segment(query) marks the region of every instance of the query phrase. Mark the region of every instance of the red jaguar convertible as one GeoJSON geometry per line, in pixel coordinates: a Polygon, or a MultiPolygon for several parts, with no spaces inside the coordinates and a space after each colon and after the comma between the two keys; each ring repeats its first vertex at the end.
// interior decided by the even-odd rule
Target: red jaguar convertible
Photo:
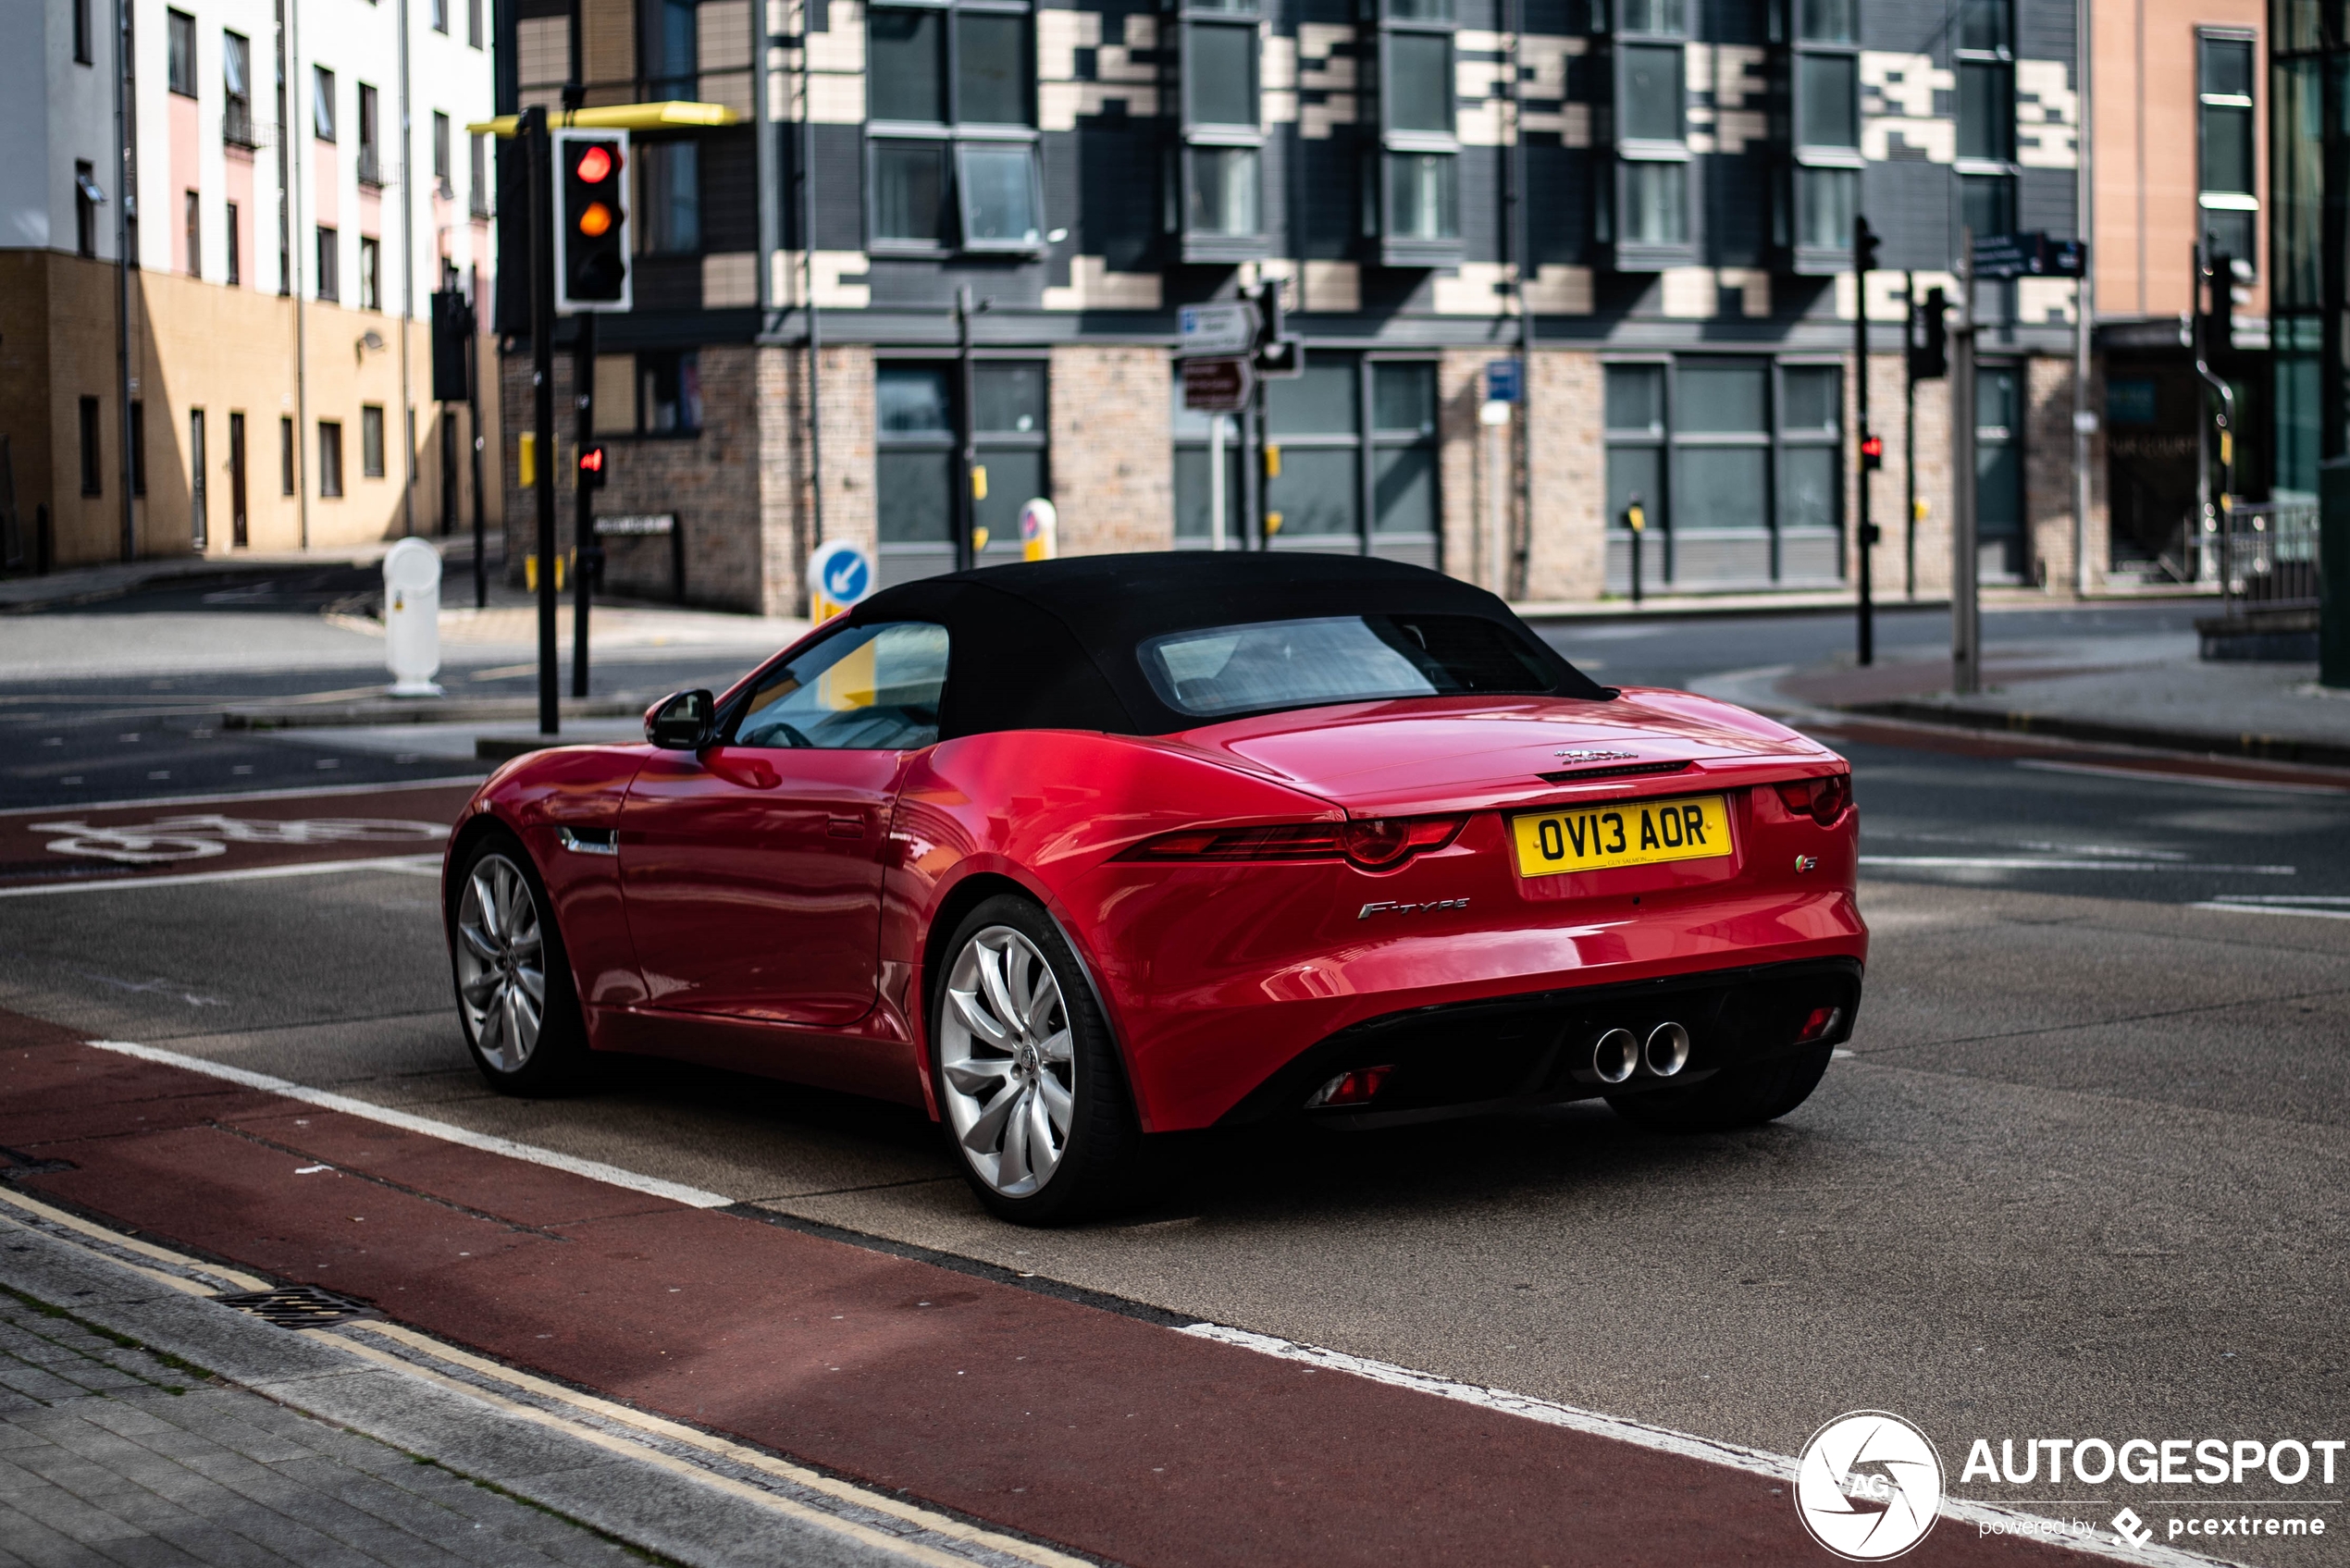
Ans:
{"type": "Polygon", "coordinates": [[[519,1094],[554,1091],[597,1050],[672,1056],[910,1103],[938,1118],[982,1202],[1006,1219],[1049,1224],[1112,1202],[1151,1135],[1287,1116],[1363,1127],[1594,1096],[1658,1128],[1725,1128],[1778,1117],[1805,1100],[1854,1022],[1868,938],[1854,900],[1857,826],[1846,763],[1800,735],[1737,708],[1676,691],[1599,686],[1550,648],[1491,595],[1432,572],[1368,558],[1169,552],[992,567],[896,586],[816,630],[722,694],[681,692],[648,711],[645,744],[559,747],[505,765],[477,792],[449,843],[443,901],[463,1030],[488,1081],[519,1094]]]}

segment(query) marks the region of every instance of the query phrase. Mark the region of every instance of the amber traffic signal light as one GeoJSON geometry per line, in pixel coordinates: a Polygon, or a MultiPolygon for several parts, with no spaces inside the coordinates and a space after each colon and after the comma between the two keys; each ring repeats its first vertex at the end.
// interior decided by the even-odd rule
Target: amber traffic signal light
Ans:
{"type": "Polygon", "coordinates": [[[565,130],[554,132],[553,148],[559,191],[556,216],[556,306],[559,314],[630,310],[633,302],[628,258],[627,134],[621,131],[565,130]]]}

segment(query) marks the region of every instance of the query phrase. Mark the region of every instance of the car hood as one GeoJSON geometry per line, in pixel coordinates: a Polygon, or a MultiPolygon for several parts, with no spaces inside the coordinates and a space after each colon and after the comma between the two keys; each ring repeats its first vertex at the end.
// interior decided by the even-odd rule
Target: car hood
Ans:
{"type": "Polygon", "coordinates": [[[1428,698],[1316,709],[1231,722],[1177,736],[1178,743],[1247,772],[1291,784],[1363,816],[1478,809],[1579,796],[1601,785],[1609,793],[1642,793],[1826,771],[1836,754],[1777,723],[1726,703],[1663,688],[1626,688],[1614,700],[1428,698]]]}

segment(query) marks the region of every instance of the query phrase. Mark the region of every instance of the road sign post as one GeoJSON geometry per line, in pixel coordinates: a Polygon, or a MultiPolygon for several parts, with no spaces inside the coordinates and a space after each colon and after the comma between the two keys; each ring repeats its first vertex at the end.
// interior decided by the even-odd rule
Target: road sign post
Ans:
{"type": "Polygon", "coordinates": [[[810,621],[817,624],[847,612],[874,591],[879,577],[873,560],[862,548],[847,541],[834,540],[819,547],[810,556],[808,579],[810,585],[810,621]]]}
{"type": "Polygon", "coordinates": [[[1977,583],[1980,563],[1977,547],[1974,273],[1970,232],[1962,229],[1958,278],[1959,324],[1952,334],[1949,371],[1953,462],[1952,569],[1951,588],[1953,691],[1959,695],[1975,695],[1981,685],[1977,583]]]}

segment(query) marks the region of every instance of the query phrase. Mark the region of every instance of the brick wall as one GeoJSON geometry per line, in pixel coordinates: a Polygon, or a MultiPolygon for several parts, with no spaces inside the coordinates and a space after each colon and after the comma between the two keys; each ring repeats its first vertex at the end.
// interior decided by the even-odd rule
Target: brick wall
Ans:
{"type": "MultiPolygon", "coordinates": [[[[1482,427],[1478,425],[1484,364],[1497,355],[1489,350],[1447,350],[1438,366],[1439,426],[1440,565],[1451,574],[1494,587],[1496,576],[1488,562],[1488,492],[1494,477],[1482,427]]],[[[1501,478],[1503,506],[1515,512],[1507,457],[1501,478]]]]}
{"type": "Polygon", "coordinates": [[[2037,356],[2027,361],[2024,380],[2024,509],[2030,545],[2024,569],[2028,582],[2035,579],[2052,590],[2070,593],[2074,581],[2072,525],[2075,509],[2073,473],[2073,376],[2070,360],[2037,356]]]}
{"type": "Polygon", "coordinates": [[[1169,355],[1160,347],[1055,347],[1049,364],[1050,491],[1057,512],[1059,552],[1070,555],[1172,548],[1174,514],[1169,355]]]}
{"type": "Polygon", "coordinates": [[[1602,369],[1596,354],[1577,351],[1538,351],[1533,357],[1529,403],[1533,501],[1530,548],[1524,598],[1536,601],[1590,600],[1601,597],[1603,567],[1605,486],[1602,369]]]}
{"type": "MultiPolygon", "coordinates": [[[[820,381],[822,500],[821,535],[816,544],[846,539],[873,550],[877,542],[874,360],[872,349],[858,344],[824,348],[821,352],[820,381]]],[[[805,365],[805,352],[795,351],[793,356],[805,365]]]]}

